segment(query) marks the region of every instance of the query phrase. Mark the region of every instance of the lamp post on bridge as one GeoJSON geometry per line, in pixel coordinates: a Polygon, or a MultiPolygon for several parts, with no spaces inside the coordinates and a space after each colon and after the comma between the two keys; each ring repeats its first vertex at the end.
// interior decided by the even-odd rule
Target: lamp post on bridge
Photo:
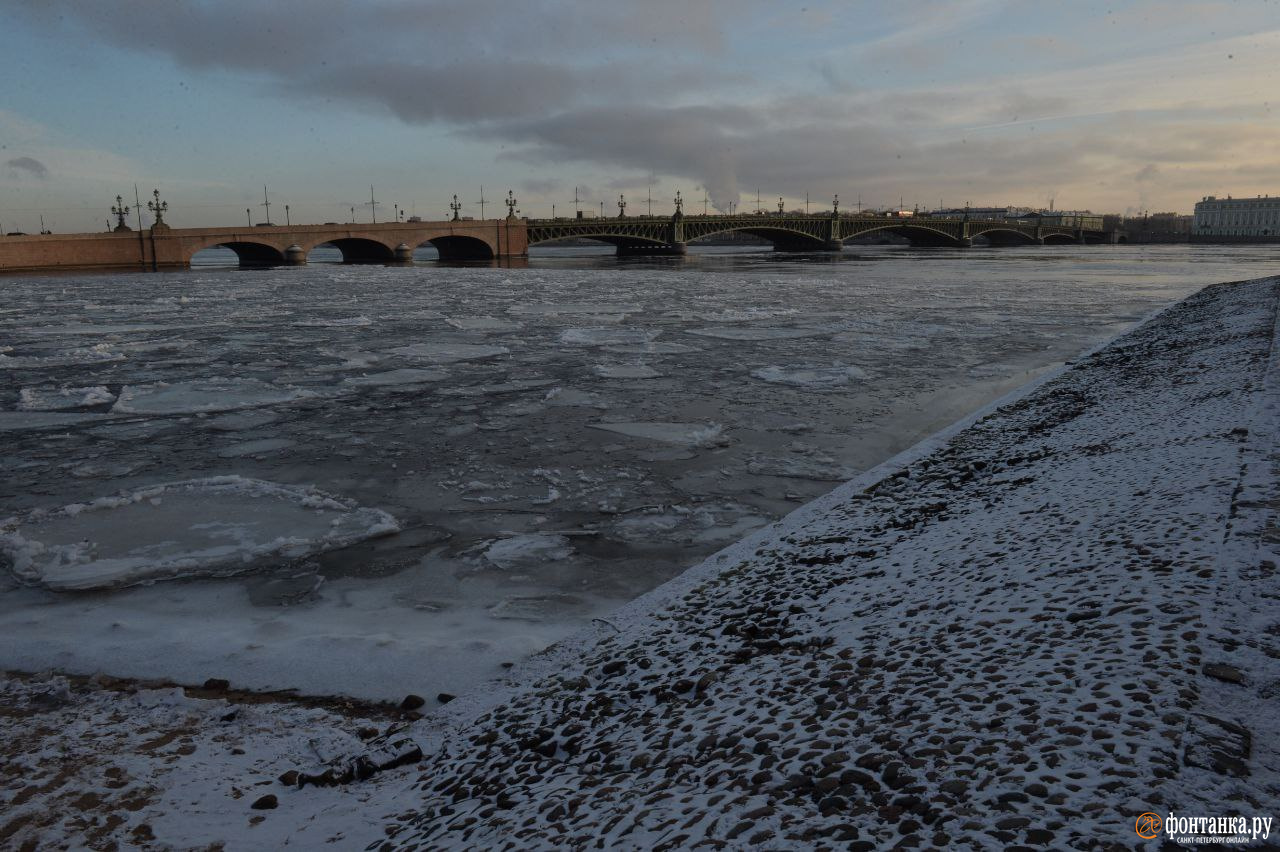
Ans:
{"type": "Polygon", "coordinates": [[[784,199],[780,196],[778,200],[778,211],[780,217],[784,215],[784,199]]]}
{"type": "Polygon", "coordinates": [[[158,189],[153,190],[154,201],[147,202],[147,208],[154,214],[155,218],[154,226],[164,226],[163,215],[168,209],[168,203],[165,201],[161,201],[158,189]]]}
{"type": "Polygon", "coordinates": [[[287,227],[291,227],[290,212],[290,205],[284,205],[286,213],[286,223],[287,227]]]}
{"type": "Polygon", "coordinates": [[[674,217],[678,218],[683,216],[682,208],[683,202],[681,193],[678,189],[674,199],[675,209],[674,217]]]}
{"type": "Polygon", "coordinates": [[[838,217],[838,193],[833,196],[833,206],[832,217],[834,218],[838,217]]]}
{"type": "Polygon", "coordinates": [[[507,219],[516,219],[516,211],[515,209],[518,202],[511,190],[509,190],[505,203],[508,208],[508,212],[507,219]]]}
{"type": "Polygon", "coordinates": [[[246,215],[247,223],[248,227],[252,228],[252,221],[251,208],[246,208],[246,215]]]}
{"type": "Polygon", "coordinates": [[[117,232],[123,232],[132,230],[125,223],[125,217],[130,213],[130,208],[123,203],[122,196],[117,195],[116,204],[111,209],[112,214],[117,217],[118,223],[114,230],[117,232]]]}
{"type": "Polygon", "coordinates": [[[625,218],[625,212],[627,205],[623,194],[620,194],[617,203],[619,211],[618,216],[619,219],[625,218]]]}
{"type": "Polygon", "coordinates": [[[460,221],[460,211],[462,206],[458,200],[457,194],[453,194],[452,201],[449,206],[452,212],[451,221],[460,221]]]}

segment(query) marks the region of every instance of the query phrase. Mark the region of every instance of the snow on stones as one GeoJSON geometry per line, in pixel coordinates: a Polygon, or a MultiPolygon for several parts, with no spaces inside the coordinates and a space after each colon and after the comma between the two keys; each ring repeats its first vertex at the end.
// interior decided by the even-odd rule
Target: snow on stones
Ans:
{"type": "Polygon", "coordinates": [[[257,569],[269,560],[290,560],[398,531],[398,522],[384,511],[358,506],[312,488],[227,476],[163,484],[54,510],[36,510],[21,518],[12,518],[0,524],[0,553],[19,580],[57,590],[82,590],[120,587],[182,577],[225,576],[257,569]]]}

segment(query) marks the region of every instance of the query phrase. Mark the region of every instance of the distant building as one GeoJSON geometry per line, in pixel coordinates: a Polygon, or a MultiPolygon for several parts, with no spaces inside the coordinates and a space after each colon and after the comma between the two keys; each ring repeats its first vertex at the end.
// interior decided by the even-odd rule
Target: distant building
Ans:
{"type": "Polygon", "coordinates": [[[1049,227],[1062,227],[1094,231],[1103,231],[1103,216],[1086,211],[1031,212],[1018,217],[1018,221],[1027,224],[1038,224],[1049,227]]]}
{"type": "Polygon", "coordinates": [[[1280,239],[1280,197],[1270,196],[1257,196],[1253,198],[1233,198],[1219,199],[1213,196],[1207,196],[1195,205],[1191,239],[1210,241],[1267,241],[1280,239]]]}
{"type": "Polygon", "coordinates": [[[1000,221],[1017,218],[1029,212],[1031,208],[1012,206],[1002,207],[980,207],[941,209],[929,214],[934,218],[957,219],[969,218],[970,220],[989,221],[1000,221]]]}

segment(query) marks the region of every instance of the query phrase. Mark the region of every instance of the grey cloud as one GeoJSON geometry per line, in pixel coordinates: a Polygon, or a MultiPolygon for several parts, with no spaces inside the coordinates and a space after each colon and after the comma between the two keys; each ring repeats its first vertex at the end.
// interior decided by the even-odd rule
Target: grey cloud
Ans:
{"type": "Polygon", "coordinates": [[[49,176],[49,170],[41,161],[24,156],[7,160],[3,165],[14,173],[20,173],[43,180],[49,176]]]}

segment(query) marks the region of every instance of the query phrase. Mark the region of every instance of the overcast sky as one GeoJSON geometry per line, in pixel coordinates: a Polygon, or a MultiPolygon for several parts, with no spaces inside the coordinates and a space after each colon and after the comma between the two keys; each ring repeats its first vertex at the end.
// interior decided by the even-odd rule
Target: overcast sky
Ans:
{"type": "Polygon", "coordinates": [[[58,231],[105,229],[114,196],[160,188],[176,226],[226,224],[262,219],[262,186],[270,185],[273,220],[320,221],[368,218],[371,183],[386,219],[396,204],[426,218],[445,218],[452,193],[476,216],[480,191],[495,201],[512,189],[525,216],[572,211],[575,185],[586,204],[614,215],[619,194],[640,214],[652,187],[653,212],[666,214],[678,188],[694,213],[731,202],[801,205],[809,192],[817,210],[839,192],[843,206],[1013,204],[1123,212],[1189,209],[1202,195],[1280,193],[1280,129],[1271,101],[1279,96],[1280,8],[1270,2],[960,0],[896,2],[624,0],[1,0],[0,226],[35,231],[40,213],[58,231]]]}

